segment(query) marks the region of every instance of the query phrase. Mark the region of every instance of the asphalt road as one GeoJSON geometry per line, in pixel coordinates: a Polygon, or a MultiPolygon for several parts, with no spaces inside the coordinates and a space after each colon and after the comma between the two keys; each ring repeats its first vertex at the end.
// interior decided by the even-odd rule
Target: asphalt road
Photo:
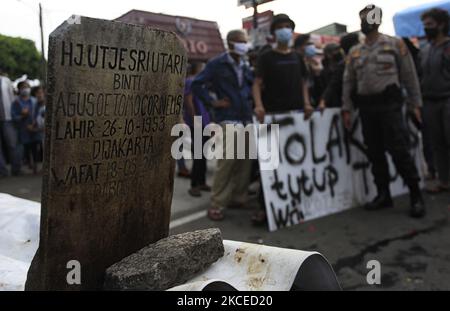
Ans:
{"type": "MultiPolygon", "coordinates": [[[[368,213],[359,207],[348,211],[270,233],[265,227],[252,227],[250,219],[253,210],[258,208],[255,200],[249,204],[249,208],[244,210],[226,210],[226,218],[223,222],[217,223],[207,220],[205,211],[208,206],[209,198],[207,194],[197,199],[191,198],[187,193],[190,181],[176,177],[172,213],[171,234],[213,227],[221,228],[224,239],[267,244],[265,245],[321,252],[333,266],[343,289],[348,290],[450,290],[450,194],[438,196],[427,196],[428,214],[424,220],[415,220],[408,217],[408,197],[396,198],[394,209],[368,213]],[[369,285],[366,280],[367,271],[366,265],[369,260],[378,260],[381,265],[381,285],[369,285]]],[[[40,201],[41,176],[26,175],[19,177],[0,179],[0,192],[8,193],[16,196],[36,201],[40,201]]]]}

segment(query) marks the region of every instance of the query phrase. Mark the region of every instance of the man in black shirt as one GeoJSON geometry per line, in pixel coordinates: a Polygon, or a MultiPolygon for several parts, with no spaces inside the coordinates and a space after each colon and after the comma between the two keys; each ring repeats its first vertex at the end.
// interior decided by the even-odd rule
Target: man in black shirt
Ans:
{"type": "MultiPolygon", "coordinates": [[[[290,111],[304,109],[305,119],[309,118],[314,110],[311,105],[308,88],[306,81],[306,69],[300,55],[290,48],[290,43],[292,39],[295,24],[285,13],[274,16],[271,26],[271,33],[276,36],[277,46],[273,49],[261,54],[258,60],[256,70],[256,78],[253,85],[253,94],[255,106],[254,111],[259,121],[264,123],[264,117],[266,113],[277,113],[290,111]]],[[[266,220],[266,216],[264,208],[265,205],[261,187],[259,198],[261,210],[252,217],[252,221],[256,225],[264,224],[266,220]]]]}
{"type": "Polygon", "coordinates": [[[254,111],[259,121],[263,123],[265,113],[276,113],[304,109],[305,114],[305,118],[309,118],[313,111],[309,98],[309,93],[306,82],[306,70],[300,57],[296,52],[291,49],[289,45],[293,35],[293,31],[295,27],[295,23],[285,14],[279,14],[274,17],[272,22],[271,29],[272,34],[276,37],[277,45],[275,48],[262,54],[257,62],[256,77],[253,87],[253,94],[255,105],[254,111]]]}

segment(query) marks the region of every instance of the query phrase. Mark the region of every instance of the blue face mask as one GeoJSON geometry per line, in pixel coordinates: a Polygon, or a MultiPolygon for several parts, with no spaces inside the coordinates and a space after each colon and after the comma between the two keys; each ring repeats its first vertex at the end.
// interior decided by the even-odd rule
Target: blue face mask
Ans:
{"type": "Polygon", "coordinates": [[[316,50],[315,46],[311,44],[311,45],[306,46],[305,51],[305,56],[309,57],[313,57],[315,56],[317,51],[316,50]]]}
{"type": "Polygon", "coordinates": [[[275,30],[275,34],[277,42],[280,43],[285,44],[289,43],[293,36],[293,30],[290,28],[283,28],[275,30]]]}

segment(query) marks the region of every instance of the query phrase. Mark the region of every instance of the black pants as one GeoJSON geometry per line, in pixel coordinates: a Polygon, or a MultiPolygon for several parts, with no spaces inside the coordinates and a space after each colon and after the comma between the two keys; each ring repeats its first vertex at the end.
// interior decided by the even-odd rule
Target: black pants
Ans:
{"type": "MultiPolygon", "coordinates": [[[[195,159],[195,155],[194,157],[193,164],[191,172],[191,186],[192,188],[200,186],[206,185],[206,180],[207,162],[205,158],[202,150],[201,157],[200,159],[195,159]]],[[[193,156],[194,154],[194,131],[191,127],[192,148],[191,148],[193,156]]],[[[205,137],[202,137],[202,149],[204,145],[207,140],[205,137]]]]}
{"type": "Polygon", "coordinates": [[[410,141],[405,121],[399,104],[397,108],[383,107],[383,103],[373,103],[360,106],[360,113],[362,125],[364,141],[368,148],[368,157],[372,165],[372,173],[374,177],[376,186],[379,191],[389,190],[390,179],[388,163],[385,152],[387,151],[391,156],[398,172],[410,189],[418,189],[418,183],[420,179],[414,160],[410,152],[410,141]]]}
{"type": "Polygon", "coordinates": [[[439,177],[440,183],[447,184],[450,180],[450,98],[439,100],[426,100],[424,106],[424,118],[425,126],[429,128],[430,133],[432,150],[433,150],[434,161],[439,177]]]}
{"type": "Polygon", "coordinates": [[[38,152],[39,142],[32,142],[30,143],[24,144],[24,156],[25,158],[33,167],[36,166],[37,162],[38,162],[39,154],[38,152]]]}
{"type": "Polygon", "coordinates": [[[422,108],[423,124],[422,130],[423,144],[423,152],[426,164],[427,164],[428,173],[433,176],[436,174],[436,167],[434,162],[433,147],[433,137],[431,129],[432,124],[428,124],[427,118],[426,120],[428,110],[424,109],[426,108],[422,108]]]}

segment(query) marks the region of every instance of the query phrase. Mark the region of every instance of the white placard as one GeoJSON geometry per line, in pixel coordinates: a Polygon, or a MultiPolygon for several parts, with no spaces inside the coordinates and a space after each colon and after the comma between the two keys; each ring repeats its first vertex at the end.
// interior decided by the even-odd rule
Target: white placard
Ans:
{"type": "MultiPolygon", "coordinates": [[[[376,194],[376,189],[374,185],[369,162],[365,154],[366,150],[362,137],[360,119],[355,120],[352,130],[347,134],[343,127],[340,109],[335,108],[326,110],[323,114],[315,112],[310,120],[305,121],[303,113],[294,113],[266,116],[265,124],[275,123],[280,125],[279,129],[280,133],[279,144],[280,165],[276,170],[268,171],[261,170],[261,176],[270,232],[278,229],[339,212],[368,203],[376,194]]],[[[391,190],[393,196],[398,196],[407,192],[404,182],[397,173],[388,155],[392,181],[391,190]]],[[[409,130],[413,145],[412,151],[422,177],[422,154],[420,150],[420,136],[411,124],[409,130]]]]}

